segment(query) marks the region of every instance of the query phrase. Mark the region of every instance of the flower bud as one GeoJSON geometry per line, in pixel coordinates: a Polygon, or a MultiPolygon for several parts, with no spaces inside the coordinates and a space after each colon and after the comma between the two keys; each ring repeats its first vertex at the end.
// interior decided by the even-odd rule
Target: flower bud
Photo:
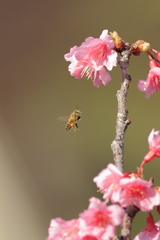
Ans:
{"type": "Polygon", "coordinates": [[[149,51],[150,47],[150,43],[144,42],[143,40],[139,40],[135,43],[138,45],[142,52],[146,52],[149,51]]]}
{"type": "Polygon", "coordinates": [[[145,42],[142,40],[138,40],[138,41],[133,44],[132,43],[131,50],[133,54],[138,56],[138,54],[139,56],[141,52],[148,52],[150,48],[150,44],[146,42],[145,42]]]}
{"type": "Polygon", "coordinates": [[[114,44],[115,42],[115,47],[117,51],[123,50],[122,49],[124,46],[124,41],[121,39],[116,31],[112,32],[114,33],[110,32],[110,36],[112,37],[114,44]]]}

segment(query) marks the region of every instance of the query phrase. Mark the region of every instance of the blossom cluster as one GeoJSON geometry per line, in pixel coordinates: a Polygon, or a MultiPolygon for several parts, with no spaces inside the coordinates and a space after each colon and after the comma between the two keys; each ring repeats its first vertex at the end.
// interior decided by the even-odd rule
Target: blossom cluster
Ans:
{"type": "Polygon", "coordinates": [[[79,214],[79,218],[67,221],[60,218],[52,219],[50,225],[48,232],[49,237],[45,240],[108,240],[112,238],[116,235],[116,226],[121,225],[125,214],[125,208],[134,205],[142,211],[145,212],[149,212],[147,219],[147,227],[137,235],[134,240],[149,239],[157,240],[160,239],[160,220],[155,224],[152,216],[150,212],[156,205],[158,213],[160,208],[160,187],[153,188],[153,183],[142,178],[144,164],[149,162],[155,157],[160,157],[160,131],[154,131],[153,128],[148,138],[149,148],[149,152],[152,151],[151,158],[147,157],[149,153],[145,156],[142,164],[137,172],[131,172],[121,173],[115,165],[111,163],[96,176],[93,180],[99,189],[103,194],[104,201],[94,197],[90,198],[88,208],[79,214]],[[108,205],[109,200],[113,205],[108,205]]]}
{"type": "Polygon", "coordinates": [[[65,57],[66,61],[70,61],[71,63],[69,66],[69,70],[72,76],[73,76],[78,79],[83,77],[84,76],[91,79],[95,87],[99,87],[99,84],[107,85],[111,78],[110,74],[106,71],[106,69],[110,71],[111,71],[113,67],[117,65],[117,53],[114,49],[113,51],[114,45],[114,43],[112,37],[108,34],[108,30],[104,30],[99,38],[95,38],[91,37],[86,38],[84,42],[78,47],[79,46],[74,46],[74,47],[70,49],[70,53],[66,54],[65,57]]]}
{"type": "Polygon", "coordinates": [[[49,236],[46,240],[56,240],[60,239],[69,240],[94,240],[99,239],[106,240],[111,238],[115,236],[115,227],[121,224],[125,211],[119,205],[113,204],[115,205],[106,206],[105,202],[103,202],[97,198],[93,197],[89,200],[90,202],[88,209],[83,212],[79,214],[79,218],[67,221],[63,220],[60,218],[52,219],[51,222],[49,229],[49,236]]]}
{"type": "MultiPolygon", "coordinates": [[[[116,227],[122,224],[126,213],[126,207],[135,206],[140,210],[148,213],[146,226],[133,240],[160,240],[160,220],[155,224],[151,211],[156,207],[158,213],[160,214],[160,187],[153,187],[153,182],[152,177],[149,181],[144,179],[143,175],[144,165],[150,162],[156,157],[160,157],[160,131],[156,131],[153,129],[148,137],[149,151],[145,156],[138,170],[139,171],[122,173],[115,165],[111,163],[96,176],[93,180],[96,184],[99,190],[103,195],[103,201],[95,197],[90,197],[88,208],[79,214],[78,218],[66,221],[61,218],[52,219],[48,231],[48,236],[46,240],[109,240],[116,236],[116,227]]],[[[120,38],[116,32],[108,34],[108,30],[104,30],[99,38],[88,37],[79,47],[75,46],[71,48],[69,53],[65,55],[65,60],[70,62],[69,69],[71,75],[78,79],[84,77],[84,76],[91,79],[95,87],[99,87],[100,84],[107,85],[111,78],[109,73],[117,63],[117,52],[121,53],[125,45],[124,41],[120,38]]],[[[160,91],[160,52],[150,48],[150,44],[145,42],[143,40],[139,40],[130,46],[130,53],[138,56],[142,52],[148,53],[150,70],[146,81],[140,79],[138,85],[139,90],[144,91],[147,99],[156,91],[160,91]],[[156,54],[155,58],[152,53],[156,54]]]]}
{"type": "MultiPolygon", "coordinates": [[[[116,32],[108,34],[108,30],[103,30],[103,31],[99,38],[88,37],[79,47],[75,46],[71,48],[69,53],[65,54],[65,60],[71,62],[68,68],[71,75],[78,79],[83,78],[81,77],[86,77],[91,79],[95,87],[99,87],[100,84],[107,85],[110,80],[111,82],[111,76],[106,70],[112,71],[113,67],[117,65],[117,52],[115,50],[118,45],[118,51],[125,44],[116,32]]],[[[150,44],[145,42],[139,39],[135,44],[132,44],[130,49],[133,54],[138,56],[142,52],[147,52],[150,60],[149,62],[150,68],[151,68],[149,72],[146,80],[139,80],[138,86],[139,90],[144,92],[146,98],[149,98],[151,94],[152,94],[156,91],[160,91],[160,53],[155,50],[150,48],[150,44]],[[156,53],[157,58],[153,57],[152,52],[156,53]]]]}

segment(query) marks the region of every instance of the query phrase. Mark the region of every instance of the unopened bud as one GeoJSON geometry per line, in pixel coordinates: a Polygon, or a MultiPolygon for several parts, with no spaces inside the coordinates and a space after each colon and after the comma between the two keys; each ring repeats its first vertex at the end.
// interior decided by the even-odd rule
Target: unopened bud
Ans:
{"type": "Polygon", "coordinates": [[[142,40],[138,40],[135,44],[137,44],[141,51],[144,52],[148,52],[150,48],[150,44],[142,40]]]}
{"type": "Polygon", "coordinates": [[[115,47],[117,51],[122,49],[124,46],[124,41],[121,39],[116,31],[112,32],[114,33],[110,32],[110,36],[112,37],[114,44],[115,42],[115,47]]]}
{"type": "Polygon", "coordinates": [[[138,54],[139,56],[141,52],[148,52],[150,48],[150,44],[146,42],[145,42],[142,40],[138,40],[138,41],[133,44],[132,43],[131,50],[133,54],[138,56],[138,54]]]}

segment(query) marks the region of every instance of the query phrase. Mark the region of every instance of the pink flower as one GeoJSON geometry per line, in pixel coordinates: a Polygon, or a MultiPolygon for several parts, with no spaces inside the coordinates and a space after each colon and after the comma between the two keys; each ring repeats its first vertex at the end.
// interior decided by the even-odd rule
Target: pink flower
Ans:
{"type": "Polygon", "coordinates": [[[78,61],[87,61],[90,66],[91,67],[96,70],[98,70],[104,66],[109,70],[112,70],[113,66],[116,66],[117,64],[117,53],[111,48],[114,48],[114,43],[112,37],[108,35],[108,30],[104,30],[101,35],[100,38],[97,38],[89,37],[84,40],[86,41],[82,43],[78,50],[78,51],[75,52],[75,56],[78,61]]]}
{"type": "Polygon", "coordinates": [[[147,162],[151,161],[154,157],[160,157],[160,131],[154,131],[154,130],[153,128],[148,138],[149,147],[150,151],[148,152],[144,158],[144,161],[147,162]]]}
{"type": "Polygon", "coordinates": [[[134,239],[135,240],[159,240],[160,238],[160,221],[158,221],[155,225],[154,220],[151,214],[149,214],[147,218],[147,224],[146,228],[139,233],[134,239]]]}
{"type": "Polygon", "coordinates": [[[66,221],[60,218],[56,218],[51,220],[50,226],[48,230],[48,235],[49,235],[47,239],[45,240],[62,240],[62,239],[66,240],[70,239],[71,240],[81,240],[81,239],[78,235],[78,220],[74,219],[72,220],[66,221]]]}
{"type": "Polygon", "coordinates": [[[121,207],[117,205],[112,205],[108,206],[107,207],[105,203],[100,201],[99,199],[92,197],[90,200],[89,208],[79,215],[79,230],[80,228],[79,235],[82,237],[87,235],[91,235],[98,239],[105,240],[107,240],[115,236],[115,226],[119,225],[122,223],[122,219],[125,213],[125,212],[121,207]]]}
{"type": "Polygon", "coordinates": [[[111,78],[110,74],[106,71],[104,67],[97,71],[91,68],[87,63],[83,62],[74,61],[76,62],[72,62],[69,66],[69,70],[71,75],[78,79],[84,77],[82,76],[86,76],[89,80],[89,78],[92,80],[93,84],[95,87],[99,87],[99,84],[103,84],[105,87],[111,79],[111,78]]]}
{"type": "Polygon", "coordinates": [[[104,30],[101,35],[100,38],[96,38],[90,37],[86,38],[84,42],[79,47],[75,46],[74,47],[70,49],[70,53],[69,53],[64,56],[66,60],[72,62],[69,66],[69,70],[71,73],[71,75],[77,78],[82,78],[83,76],[87,76],[87,77],[92,79],[94,86],[98,87],[100,83],[107,85],[108,83],[111,79],[110,75],[106,71],[104,67],[105,66],[109,71],[112,70],[113,66],[116,66],[117,62],[117,53],[111,48],[114,48],[114,45],[112,37],[108,35],[108,30],[104,30]]]}
{"type": "Polygon", "coordinates": [[[149,98],[151,94],[155,92],[156,90],[159,91],[160,91],[160,68],[158,67],[153,67],[155,68],[151,68],[147,77],[146,81],[142,80],[139,80],[139,82],[137,86],[138,86],[139,90],[144,91],[145,93],[145,97],[148,98],[149,98]]]}
{"type": "Polygon", "coordinates": [[[140,178],[133,177],[129,178],[125,178],[121,179],[119,184],[123,189],[121,192],[119,202],[123,208],[134,204],[136,206],[141,210],[145,212],[145,211],[149,211],[153,209],[153,207],[159,205],[159,195],[157,191],[151,187],[152,185],[152,183],[144,180],[140,178]]]}
{"type": "Polygon", "coordinates": [[[123,175],[114,164],[108,164],[107,168],[102,170],[93,180],[99,188],[104,194],[104,198],[107,202],[110,198],[113,203],[114,203],[118,201],[119,199],[119,195],[121,191],[122,188],[119,186],[119,182],[123,175]]]}

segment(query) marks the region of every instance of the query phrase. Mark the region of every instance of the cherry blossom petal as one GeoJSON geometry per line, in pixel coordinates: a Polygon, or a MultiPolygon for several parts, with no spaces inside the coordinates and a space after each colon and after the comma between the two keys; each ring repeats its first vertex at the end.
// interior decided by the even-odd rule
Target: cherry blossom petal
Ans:
{"type": "Polygon", "coordinates": [[[62,240],[60,239],[69,240],[67,239],[74,240],[81,240],[79,236],[78,235],[79,228],[78,227],[78,220],[76,219],[71,220],[67,221],[64,220],[60,218],[56,218],[51,220],[50,226],[48,230],[48,235],[49,235],[47,239],[45,240],[62,240]]]}
{"type": "Polygon", "coordinates": [[[153,67],[155,68],[151,68],[147,77],[146,81],[142,80],[139,80],[139,81],[138,85],[137,85],[140,91],[144,91],[145,93],[145,97],[147,98],[151,97],[149,96],[156,91],[160,91],[160,68],[158,67],[153,67]]]}
{"type": "Polygon", "coordinates": [[[123,175],[114,164],[108,164],[107,168],[102,170],[93,180],[99,188],[104,194],[104,198],[107,202],[110,198],[113,203],[114,203],[119,201],[120,193],[122,188],[119,186],[119,182],[123,175]]]}
{"type": "Polygon", "coordinates": [[[160,238],[160,221],[159,221],[155,224],[154,225],[154,220],[151,214],[149,214],[147,218],[147,227],[146,225],[145,229],[144,229],[132,240],[159,240],[160,238]]]}
{"type": "Polygon", "coordinates": [[[110,71],[113,67],[117,65],[117,54],[114,49],[113,51],[114,45],[114,43],[112,37],[108,34],[108,30],[104,30],[99,38],[88,37],[85,40],[79,47],[75,46],[71,48],[69,53],[64,56],[66,61],[70,61],[71,63],[69,66],[68,70],[70,71],[71,75],[75,77],[76,78],[81,78],[85,76],[92,79],[93,84],[95,87],[99,87],[99,84],[107,85],[111,78],[110,74],[106,71],[104,67],[105,67],[110,71]]]}
{"type": "Polygon", "coordinates": [[[154,189],[152,187],[152,183],[150,182],[148,182],[140,178],[132,177],[130,178],[125,178],[121,179],[119,185],[123,188],[123,192],[122,190],[120,196],[120,201],[119,201],[122,207],[126,207],[131,205],[133,204],[139,208],[143,211],[149,211],[153,209],[153,207],[159,205],[159,196],[158,192],[154,189]]]}
{"type": "Polygon", "coordinates": [[[92,197],[90,200],[89,208],[79,215],[79,227],[80,231],[79,232],[79,236],[83,237],[85,235],[91,235],[97,238],[97,239],[108,240],[113,237],[115,236],[115,226],[120,225],[122,222],[123,217],[125,213],[124,209],[123,209],[118,205],[116,205],[106,206],[105,202],[101,202],[99,199],[92,197]]]}

